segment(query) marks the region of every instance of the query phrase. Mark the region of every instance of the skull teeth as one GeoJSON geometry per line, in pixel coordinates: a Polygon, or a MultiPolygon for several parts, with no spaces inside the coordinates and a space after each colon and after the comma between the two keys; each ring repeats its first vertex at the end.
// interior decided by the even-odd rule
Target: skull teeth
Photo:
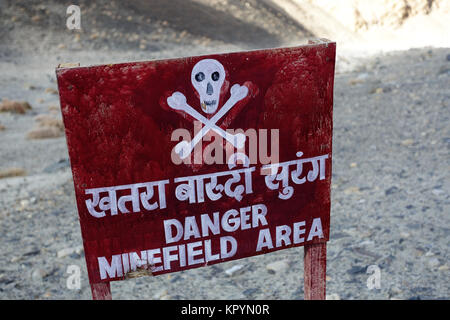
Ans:
{"type": "Polygon", "coordinates": [[[204,104],[208,106],[214,105],[216,104],[216,100],[209,100],[209,101],[207,100],[203,102],[205,103],[204,104]]]}
{"type": "Polygon", "coordinates": [[[215,106],[217,104],[217,100],[206,100],[201,103],[202,110],[206,111],[208,107],[213,106],[215,106]]]}

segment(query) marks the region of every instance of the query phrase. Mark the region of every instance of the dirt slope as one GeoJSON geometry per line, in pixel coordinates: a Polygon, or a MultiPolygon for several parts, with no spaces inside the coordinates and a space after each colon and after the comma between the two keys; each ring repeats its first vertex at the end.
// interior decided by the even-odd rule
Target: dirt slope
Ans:
{"type": "MultiPolygon", "coordinates": [[[[29,139],[29,131],[43,123],[59,123],[60,115],[54,68],[60,62],[79,62],[83,65],[186,56],[199,54],[298,44],[311,36],[327,37],[338,41],[339,58],[335,86],[332,197],[332,222],[327,285],[330,298],[355,299],[449,299],[449,281],[450,141],[449,123],[450,51],[448,44],[435,42],[444,34],[440,20],[445,11],[434,6],[440,1],[432,1],[431,11],[412,14],[399,24],[377,27],[363,14],[367,27],[354,29],[334,11],[326,10],[326,1],[311,3],[307,0],[248,1],[226,0],[79,1],[82,12],[82,31],[72,31],[65,28],[66,4],[60,1],[2,0],[0,4],[0,99],[26,101],[32,106],[23,113],[0,112],[0,242],[3,251],[0,261],[0,299],[91,299],[88,285],[65,138],[29,139]],[[82,290],[67,290],[67,267],[74,264],[81,268],[82,290]],[[366,269],[370,264],[381,267],[381,290],[368,290],[366,269]],[[368,56],[382,48],[404,48],[434,45],[445,48],[426,48],[368,56]],[[413,30],[421,20],[425,36],[415,42],[413,30]]],[[[298,248],[165,276],[141,278],[113,284],[113,299],[303,299],[302,249],[298,248]],[[242,265],[241,273],[229,276],[225,271],[236,265],[242,265]]]]}

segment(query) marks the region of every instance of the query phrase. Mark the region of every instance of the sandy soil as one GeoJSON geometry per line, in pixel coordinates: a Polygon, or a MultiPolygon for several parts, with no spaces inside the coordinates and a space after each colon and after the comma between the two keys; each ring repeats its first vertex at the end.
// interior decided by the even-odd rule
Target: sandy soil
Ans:
{"type": "MultiPolygon", "coordinates": [[[[28,132],[39,127],[44,115],[60,119],[54,69],[61,62],[79,62],[84,65],[165,58],[298,44],[310,37],[319,36],[313,17],[324,13],[312,10],[309,19],[301,20],[285,7],[285,1],[200,0],[196,1],[172,0],[169,7],[164,0],[122,2],[116,1],[79,1],[82,11],[82,31],[70,31],[65,28],[65,6],[57,1],[7,1],[0,2],[0,98],[27,101],[33,108],[23,113],[0,112],[0,241],[3,251],[0,261],[0,299],[91,299],[87,277],[65,138],[29,139],[28,132]],[[81,268],[82,290],[69,290],[66,286],[68,265],[77,265],[81,268]]],[[[335,87],[332,196],[332,221],[327,284],[329,299],[448,299],[450,295],[449,283],[450,141],[449,123],[450,51],[449,47],[435,48],[430,41],[425,48],[373,54],[368,46],[358,51],[338,51],[339,56],[335,87]],[[381,289],[369,290],[366,286],[368,265],[381,267],[381,289]]],[[[113,299],[303,299],[303,248],[296,248],[251,258],[174,274],[128,280],[112,284],[113,299]],[[226,271],[237,265],[242,266],[241,271],[229,277],[226,271]]],[[[356,39],[360,36],[341,29],[340,37],[356,39]]]]}

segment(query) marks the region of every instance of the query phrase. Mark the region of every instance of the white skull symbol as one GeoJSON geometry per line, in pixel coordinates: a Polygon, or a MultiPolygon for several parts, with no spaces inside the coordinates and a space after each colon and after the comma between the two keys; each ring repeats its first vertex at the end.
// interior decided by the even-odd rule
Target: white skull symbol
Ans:
{"type": "Polygon", "coordinates": [[[201,109],[208,114],[214,113],[216,111],[219,104],[220,92],[225,79],[225,71],[223,65],[215,59],[205,59],[200,61],[193,67],[191,75],[191,82],[198,93],[200,97],[201,109]]]}

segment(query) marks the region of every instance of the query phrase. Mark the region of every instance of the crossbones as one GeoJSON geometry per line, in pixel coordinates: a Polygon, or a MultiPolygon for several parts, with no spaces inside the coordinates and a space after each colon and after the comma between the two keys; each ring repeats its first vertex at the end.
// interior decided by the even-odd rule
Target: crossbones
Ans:
{"type": "MultiPolygon", "coordinates": [[[[178,143],[175,147],[174,152],[182,159],[188,157],[192,152],[197,143],[212,129],[238,149],[242,148],[245,144],[246,138],[245,134],[239,133],[234,135],[227,132],[215,124],[228,112],[233,108],[235,104],[246,97],[248,93],[248,88],[235,83],[230,90],[230,97],[220,110],[216,112],[212,118],[208,119],[193,108],[188,104],[185,95],[177,91],[167,98],[167,103],[173,110],[181,110],[203,123],[204,127],[194,137],[190,142],[184,140],[178,143]]],[[[225,71],[221,63],[213,59],[205,59],[198,62],[192,70],[191,75],[192,84],[199,94],[202,110],[208,113],[214,113],[219,105],[220,90],[225,79],[225,71]]]]}

